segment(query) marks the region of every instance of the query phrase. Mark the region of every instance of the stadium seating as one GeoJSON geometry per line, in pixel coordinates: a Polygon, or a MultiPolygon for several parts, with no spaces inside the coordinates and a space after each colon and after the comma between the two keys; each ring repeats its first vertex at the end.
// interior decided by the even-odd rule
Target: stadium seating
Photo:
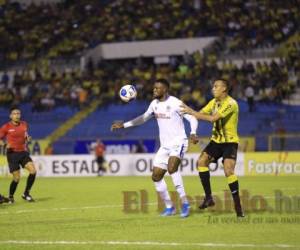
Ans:
{"type": "MultiPolygon", "coordinates": [[[[143,101],[137,101],[129,104],[112,104],[104,108],[100,108],[90,115],[83,121],[70,130],[62,139],[55,143],[54,147],[63,151],[60,152],[66,152],[71,151],[70,147],[76,138],[85,139],[91,139],[99,137],[103,139],[118,139],[129,138],[133,139],[142,138],[157,138],[158,130],[155,120],[153,119],[142,125],[137,127],[115,132],[110,132],[110,126],[114,120],[129,120],[143,113],[148,106],[148,103],[143,101]],[[66,147],[68,141],[70,148],[66,147]]],[[[264,151],[268,149],[268,135],[277,132],[279,121],[287,133],[293,133],[299,131],[300,123],[300,107],[295,107],[291,108],[287,106],[271,104],[272,105],[256,104],[256,113],[249,113],[247,110],[247,105],[244,101],[240,101],[240,111],[239,132],[240,136],[254,136],[256,139],[256,149],[260,151],[264,151]]],[[[198,129],[198,135],[206,137],[211,135],[211,124],[206,122],[200,122],[198,129]]],[[[187,130],[189,131],[189,126],[187,126],[187,130]]]]}
{"type": "MultiPolygon", "coordinates": [[[[143,126],[113,133],[108,130],[113,120],[130,119],[143,112],[147,105],[143,100],[149,101],[151,97],[153,79],[165,76],[172,84],[171,89],[173,94],[197,109],[204,105],[210,98],[210,81],[220,77],[228,79],[233,85],[233,97],[246,101],[245,90],[250,84],[255,90],[255,113],[249,113],[247,103],[240,101],[240,122],[239,131],[241,135],[255,135],[257,139],[257,149],[266,149],[268,134],[276,132],[276,121],[281,120],[286,132],[299,132],[299,124],[297,119],[298,109],[291,107],[287,108],[281,104],[292,96],[300,85],[299,77],[299,36],[295,32],[299,26],[298,16],[299,6],[293,1],[283,1],[274,3],[267,1],[260,3],[239,0],[228,3],[224,1],[160,1],[149,0],[146,5],[142,0],[132,1],[128,4],[122,1],[77,0],[79,1],[66,1],[58,4],[24,5],[9,2],[0,5],[0,17],[6,22],[0,22],[0,67],[7,68],[5,62],[22,64],[21,70],[12,71],[9,76],[6,71],[1,72],[0,85],[0,105],[10,106],[14,104],[21,104],[24,118],[30,123],[34,137],[43,138],[78,111],[90,104],[92,100],[101,100],[104,105],[67,133],[63,139],[88,138],[99,136],[106,138],[143,137],[154,137],[158,128],[153,120],[143,126]],[[153,58],[143,58],[94,62],[87,62],[85,69],[59,67],[53,70],[49,66],[50,59],[65,60],[71,57],[80,56],[83,51],[98,44],[125,41],[142,41],[156,39],[202,37],[215,35],[219,37],[218,41],[202,53],[187,54],[180,56],[171,56],[170,62],[158,66],[153,58]],[[282,44],[284,58],[268,63],[254,63],[248,62],[238,66],[230,61],[224,62],[218,61],[221,49],[226,60],[227,52],[234,53],[242,61],[241,51],[247,55],[249,50],[275,47],[282,44]],[[137,84],[139,100],[137,104],[121,105],[118,95],[119,88],[126,82],[137,84]],[[232,10],[224,15],[219,15],[219,10],[226,8],[232,10]],[[170,16],[165,18],[166,10],[170,16]],[[35,62],[27,66],[28,61],[35,62]]],[[[211,124],[201,122],[199,126],[199,134],[205,136],[210,135],[211,124]]],[[[7,108],[1,108],[0,122],[7,120],[7,108]]]]}
{"type": "MultiPolygon", "coordinates": [[[[22,117],[29,125],[29,132],[31,136],[35,139],[43,139],[51,133],[73,115],[75,114],[75,111],[70,108],[69,106],[59,107],[56,108],[51,111],[47,112],[42,112],[38,113],[34,112],[31,112],[31,108],[32,108],[30,104],[24,104],[20,106],[22,113],[22,117]]],[[[0,124],[3,124],[9,120],[9,114],[8,109],[0,108],[0,124]]]]}
{"type": "MultiPolygon", "coordinates": [[[[77,138],[85,139],[89,139],[98,137],[106,139],[141,138],[157,138],[157,133],[158,129],[154,119],[150,120],[144,125],[112,133],[109,128],[112,122],[118,120],[129,120],[143,113],[148,106],[148,102],[140,101],[136,101],[129,104],[112,104],[104,108],[100,108],[91,114],[85,119],[71,130],[55,144],[56,150],[67,153],[72,151],[72,145],[77,138]]],[[[300,106],[294,106],[256,104],[257,112],[253,113],[247,112],[247,103],[240,101],[240,110],[239,133],[242,136],[255,136],[257,143],[257,150],[267,150],[268,144],[267,135],[276,133],[278,120],[279,120],[287,133],[295,133],[299,131],[300,123],[300,106]]],[[[31,113],[31,105],[27,104],[21,106],[22,114],[23,118],[30,124],[30,133],[36,139],[41,139],[47,136],[62,124],[76,112],[68,107],[59,107],[50,112],[31,113]]],[[[211,124],[204,122],[200,122],[198,132],[199,136],[210,136],[211,130],[211,124]]],[[[1,108],[0,122],[2,124],[8,120],[8,110],[1,108]]],[[[189,132],[189,125],[187,129],[189,132]]]]}

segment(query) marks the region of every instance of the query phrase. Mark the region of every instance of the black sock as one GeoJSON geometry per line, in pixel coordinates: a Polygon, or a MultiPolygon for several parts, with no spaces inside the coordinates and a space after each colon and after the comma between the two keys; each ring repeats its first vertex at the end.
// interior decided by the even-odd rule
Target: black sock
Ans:
{"type": "Polygon", "coordinates": [[[236,181],[235,181],[232,183],[228,184],[232,194],[233,199],[235,206],[240,206],[239,188],[239,184],[238,180],[236,181]]]}
{"type": "Polygon", "coordinates": [[[10,197],[13,197],[15,192],[18,185],[18,182],[15,182],[13,179],[10,185],[9,194],[10,197]]]}
{"type": "Polygon", "coordinates": [[[199,172],[199,176],[205,193],[206,197],[211,197],[211,193],[210,176],[210,172],[208,171],[204,171],[206,172],[199,172]]]}
{"type": "Polygon", "coordinates": [[[228,184],[231,191],[233,197],[239,196],[239,185],[238,180],[233,182],[229,184],[228,184]]]}
{"type": "Polygon", "coordinates": [[[29,174],[28,179],[27,177],[27,182],[24,194],[28,195],[33,184],[35,180],[36,174],[29,174]]]}

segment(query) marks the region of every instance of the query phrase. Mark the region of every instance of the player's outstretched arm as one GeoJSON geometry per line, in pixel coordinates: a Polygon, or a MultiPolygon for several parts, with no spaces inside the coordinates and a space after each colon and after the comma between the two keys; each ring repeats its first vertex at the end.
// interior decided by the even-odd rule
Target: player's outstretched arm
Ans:
{"type": "Polygon", "coordinates": [[[122,122],[114,122],[111,127],[111,131],[115,131],[113,130],[124,128],[124,123],[122,122]]]}
{"type": "Polygon", "coordinates": [[[184,114],[188,114],[192,115],[199,120],[203,120],[211,122],[214,122],[220,119],[221,117],[218,113],[211,115],[205,114],[200,111],[198,111],[198,112],[194,110],[185,104],[183,103],[180,105],[181,111],[184,114]]]}
{"type": "Polygon", "coordinates": [[[196,134],[197,129],[198,125],[198,123],[197,119],[193,116],[189,114],[183,114],[183,117],[187,120],[188,120],[190,124],[191,130],[189,138],[190,140],[193,144],[197,144],[199,141],[199,139],[197,135],[196,134]]]}

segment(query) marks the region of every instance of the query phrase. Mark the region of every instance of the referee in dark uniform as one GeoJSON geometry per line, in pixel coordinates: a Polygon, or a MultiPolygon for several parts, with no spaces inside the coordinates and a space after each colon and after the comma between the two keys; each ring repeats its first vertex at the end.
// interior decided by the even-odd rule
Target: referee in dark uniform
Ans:
{"type": "Polygon", "coordinates": [[[3,125],[0,129],[0,144],[4,144],[3,139],[6,139],[7,157],[8,164],[10,173],[13,175],[13,179],[10,185],[9,194],[9,203],[14,203],[14,194],[20,179],[20,167],[27,169],[29,173],[25,190],[22,196],[23,199],[29,202],[33,202],[34,200],[30,194],[30,190],[35,181],[36,173],[36,169],[30,156],[27,150],[26,143],[32,139],[28,134],[28,126],[26,122],[21,120],[21,112],[19,108],[12,108],[10,111],[10,121],[3,125]]]}

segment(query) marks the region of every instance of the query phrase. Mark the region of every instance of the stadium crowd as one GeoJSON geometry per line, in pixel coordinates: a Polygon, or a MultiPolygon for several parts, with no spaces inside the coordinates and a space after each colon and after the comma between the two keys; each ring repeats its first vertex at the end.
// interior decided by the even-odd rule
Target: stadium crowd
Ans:
{"type": "Polygon", "coordinates": [[[168,78],[172,84],[173,93],[194,107],[201,107],[210,96],[210,82],[217,77],[229,79],[233,86],[233,97],[247,99],[251,94],[257,100],[267,102],[271,101],[280,102],[289,96],[300,83],[299,39],[292,43],[288,43],[281,61],[273,61],[269,64],[245,62],[240,66],[231,61],[217,62],[218,49],[225,49],[233,52],[274,45],[291,37],[300,25],[300,0],[282,1],[250,1],[234,0],[229,2],[224,0],[165,1],[121,0],[108,1],[88,0],[67,0],[57,4],[46,3],[39,5],[24,5],[17,3],[7,3],[3,0],[0,3],[0,62],[30,60],[34,62],[12,75],[5,72],[0,80],[0,104],[6,106],[27,102],[31,102],[33,111],[41,111],[50,110],[60,105],[70,105],[75,108],[85,107],[91,100],[101,98],[104,103],[119,101],[118,92],[120,86],[126,83],[135,83],[139,91],[138,99],[151,99],[152,83],[155,78],[168,78]],[[224,41],[221,47],[216,46],[202,54],[198,52],[171,57],[168,64],[155,64],[151,58],[139,58],[135,60],[128,60],[89,62],[85,70],[76,69],[72,70],[55,71],[48,66],[49,58],[72,56],[85,49],[103,42],[130,41],[156,39],[197,37],[216,35],[221,38],[217,41],[224,41]]]}
{"type": "Polygon", "coordinates": [[[35,59],[42,55],[51,58],[74,55],[87,48],[95,46],[100,43],[175,38],[182,38],[212,36],[218,36],[224,38],[228,41],[228,46],[231,51],[242,50],[260,47],[272,46],[283,40],[295,32],[299,26],[300,14],[300,0],[280,1],[265,0],[261,1],[251,1],[235,0],[229,1],[199,0],[189,1],[179,0],[175,1],[167,0],[162,1],[148,0],[116,0],[112,1],[86,0],[67,0],[58,4],[45,3],[41,5],[24,5],[17,3],[6,3],[2,0],[0,7],[0,60],[14,62],[21,59],[35,59]]]}
{"type": "Polygon", "coordinates": [[[210,97],[210,84],[213,79],[220,77],[229,79],[233,86],[232,94],[235,98],[246,99],[246,88],[252,88],[255,94],[255,100],[266,102],[280,102],[294,92],[295,87],[300,86],[300,56],[299,43],[296,48],[298,53],[293,52],[290,56],[278,62],[274,60],[270,63],[253,63],[244,61],[240,67],[229,61],[218,63],[214,54],[204,55],[198,52],[191,54],[186,53],[183,57],[171,57],[168,64],[155,64],[151,58],[142,58],[127,60],[100,61],[95,65],[91,60],[84,71],[79,70],[59,72],[53,72],[46,66],[19,72],[11,79],[6,72],[0,80],[0,104],[9,106],[24,102],[32,102],[33,111],[49,110],[60,105],[70,105],[75,108],[81,108],[94,99],[102,99],[104,103],[119,102],[118,93],[119,88],[126,83],[135,83],[138,90],[138,98],[151,100],[152,94],[152,83],[155,78],[166,78],[170,80],[172,93],[191,105],[198,108],[205,104],[210,97]]]}

